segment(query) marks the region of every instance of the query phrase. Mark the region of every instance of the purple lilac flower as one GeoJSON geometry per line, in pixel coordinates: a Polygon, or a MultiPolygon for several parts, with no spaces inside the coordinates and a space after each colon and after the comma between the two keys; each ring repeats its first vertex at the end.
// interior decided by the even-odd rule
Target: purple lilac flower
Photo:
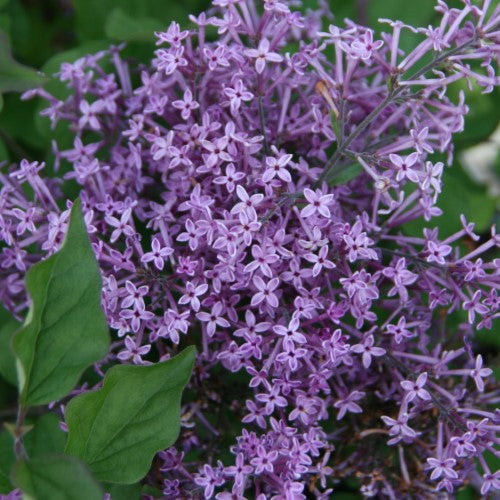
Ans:
{"type": "Polygon", "coordinates": [[[475,329],[494,329],[499,314],[499,261],[490,257],[500,242],[495,230],[482,239],[462,216],[460,231],[442,239],[435,228],[443,171],[453,163],[453,134],[463,131],[466,93],[453,102],[447,87],[461,78],[489,93],[500,82],[493,67],[499,56],[499,9],[488,0],[474,6],[466,0],[455,8],[438,1],[435,26],[418,28],[386,19],[382,36],[352,21],[328,26],[331,14],[323,1],[317,10],[301,14],[295,1],[214,0],[211,10],[191,19],[192,25],[183,31],[176,21],[156,36],[158,46],[148,66],[138,68],[123,59],[119,46],[62,65],[58,78],[70,89],[63,101],[41,89],[25,94],[45,98],[52,126],[63,121],[75,135],[72,146],[57,152],[66,179],[53,179],[50,165],[25,161],[0,170],[0,294],[4,305],[20,318],[29,306],[22,280],[29,266],[59,249],[66,231],[71,203],[62,195],[61,182],[79,184],[88,230],[105,281],[101,301],[115,340],[108,359],[126,363],[153,363],[176,353],[185,343],[196,343],[200,355],[182,407],[182,430],[176,447],[159,454],[162,491],[171,498],[329,498],[346,478],[358,480],[361,494],[383,498],[430,498],[444,490],[452,494],[472,480],[484,496],[499,488],[498,473],[490,470],[484,457],[495,452],[498,428],[497,399],[487,354],[475,352],[475,329]],[[345,184],[336,184],[336,176],[357,161],[363,171],[345,184]],[[407,234],[405,223],[422,219],[427,227],[422,234],[407,234]],[[409,30],[420,42],[406,53],[399,44],[409,30]],[[467,316],[458,327],[446,317],[453,312],[467,316]],[[447,165],[430,154],[442,152],[447,165]]]}

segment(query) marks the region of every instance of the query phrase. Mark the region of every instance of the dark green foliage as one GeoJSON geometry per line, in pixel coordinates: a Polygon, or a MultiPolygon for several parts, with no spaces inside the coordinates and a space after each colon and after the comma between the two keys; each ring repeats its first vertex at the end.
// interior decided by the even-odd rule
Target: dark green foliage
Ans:
{"type": "Polygon", "coordinates": [[[13,473],[13,481],[26,494],[38,500],[102,500],[104,495],[101,487],[93,478],[85,465],[75,458],[64,455],[43,455],[36,458],[21,461],[16,464],[13,473]]]}
{"type": "Polygon", "coordinates": [[[190,377],[195,358],[195,347],[189,347],[172,359],[149,366],[118,365],[110,369],[105,377],[103,387],[97,391],[85,393],[73,399],[68,405],[66,411],[66,418],[69,434],[66,450],[68,454],[77,456],[86,462],[97,478],[104,481],[129,484],[139,481],[148,471],[155,453],[172,445],[177,438],[180,428],[180,402],[182,391],[190,377]]]}
{"type": "Polygon", "coordinates": [[[49,258],[33,266],[27,273],[26,286],[32,300],[32,305],[24,325],[13,339],[14,350],[18,358],[18,377],[20,388],[20,402],[23,407],[46,404],[66,396],[74,387],[84,369],[106,355],[109,343],[107,323],[100,305],[101,278],[99,269],[89,239],[78,199],[72,210],[68,233],[61,249],[49,258]]]}

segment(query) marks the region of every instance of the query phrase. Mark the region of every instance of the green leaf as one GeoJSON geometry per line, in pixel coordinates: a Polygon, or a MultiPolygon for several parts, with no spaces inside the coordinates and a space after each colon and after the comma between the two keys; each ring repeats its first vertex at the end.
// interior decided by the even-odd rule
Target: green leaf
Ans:
{"type": "Polygon", "coordinates": [[[14,333],[18,330],[21,325],[21,323],[14,318],[11,313],[7,311],[4,307],[0,305],[0,375],[6,380],[13,385],[17,385],[16,367],[15,362],[15,357],[11,347],[11,343],[14,333]]]}
{"type": "MultiPolygon", "coordinates": [[[[109,15],[114,9],[118,7],[130,18],[143,18],[158,19],[163,29],[167,29],[168,25],[172,19],[184,24],[189,13],[193,12],[192,4],[192,0],[170,0],[167,2],[164,0],[73,0],[73,5],[75,13],[76,35],[80,41],[104,38],[105,33],[106,21],[109,15]]],[[[154,37],[151,32],[149,41],[154,42],[154,37]]]]}
{"type": "Polygon", "coordinates": [[[81,209],[81,202],[77,198],[72,209],[68,232],[60,250],[47,259],[34,265],[27,273],[26,286],[33,302],[23,327],[14,337],[13,345],[17,358],[18,377],[20,388],[20,403],[23,407],[45,404],[62,398],[73,389],[84,369],[99,360],[107,353],[109,338],[106,320],[100,304],[101,276],[88,236],[81,209]]]}
{"type": "Polygon", "coordinates": [[[77,456],[87,463],[96,477],[102,481],[129,484],[139,481],[148,471],[155,453],[172,445],[178,436],[180,425],[180,408],[181,394],[190,377],[195,358],[195,349],[192,345],[172,359],[157,364],[144,366],[124,365],[113,366],[107,373],[102,388],[96,391],[82,394],[74,398],[68,405],[65,413],[69,434],[65,453],[77,456]]]}
{"type": "Polygon", "coordinates": [[[32,430],[27,433],[23,439],[24,446],[29,457],[36,457],[48,453],[63,453],[67,438],[66,434],[62,431],[59,425],[61,419],[52,413],[47,413],[37,419],[32,430]]]}
{"type": "Polygon", "coordinates": [[[109,15],[106,21],[105,30],[107,37],[117,40],[126,41],[137,41],[152,42],[154,39],[154,32],[165,28],[164,22],[148,17],[144,18],[140,18],[129,16],[121,8],[115,8],[109,15]]]}
{"type": "Polygon", "coordinates": [[[142,494],[145,495],[150,496],[154,498],[162,498],[163,494],[161,490],[156,487],[147,484],[142,487],[142,494]]]}
{"type": "Polygon", "coordinates": [[[357,177],[363,170],[359,163],[354,163],[340,168],[338,172],[333,172],[328,181],[329,186],[344,184],[357,177]]]}
{"type": "Polygon", "coordinates": [[[15,462],[14,445],[11,435],[7,431],[3,430],[0,433],[0,494],[6,494],[12,491],[13,487],[10,480],[10,472],[15,462]]]}
{"type": "Polygon", "coordinates": [[[4,378],[0,376],[0,410],[5,410],[9,408],[14,408],[17,402],[18,394],[17,387],[10,384],[4,378]]]}
{"type": "Polygon", "coordinates": [[[9,161],[9,155],[8,150],[4,142],[0,138],[0,162],[7,161],[9,161]]]}
{"type": "Polygon", "coordinates": [[[12,91],[16,91],[21,92],[40,85],[45,81],[44,75],[36,70],[23,65],[17,62],[13,59],[10,51],[10,47],[7,36],[2,32],[0,32],[0,93],[12,91]]]}
{"type": "Polygon", "coordinates": [[[338,117],[333,111],[330,111],[330,114],[332,129],[338,141],[341,141],[342,133],[342,128],[341,123],[338,117]]]}
{"type": "Polygon", "coordinates": [[[85,465],[75,458],[62,455],[52,455],[48,454],[25,461],[21,461],[16,464],[12,475],[13,481],[26,495],[37,500],[103,500],[104,494],[99,484],[92,476],[85,465]]]}
{"type": "Polygon", "coordinates": [[[118,484],[114,484],[104,485],[106,492],[110,494],[111,500],[139,500],[141,497],[142,486],[139,482],[134,484],[126,485],[118,484]]]}
{"type": "MultiPolygon", "coordinates": [[[[4,100],[4,106],[0,115],[0,128],[2,132],[2,137],[11,149],[12,155],[18,162],[20,157],[26,157],[33,148],[42,150],[47,147],[48,142],[43,140],[41,136],[36,129],[33,117],[34,111],[39,100],[37,99],[22,101],[17,94],[8,93],[3,96],[4,100]]],[[[48,107],[45,104],[44,108],[48,107]]]]}

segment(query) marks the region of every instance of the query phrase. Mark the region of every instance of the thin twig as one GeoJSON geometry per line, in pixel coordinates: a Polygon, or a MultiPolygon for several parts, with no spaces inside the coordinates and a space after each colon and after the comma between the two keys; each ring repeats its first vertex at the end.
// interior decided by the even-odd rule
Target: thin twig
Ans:
{"type": "Polygon", "coordinates": [[[18,409],[17,416],[16,424],[14,433],[15,435],[14,448],[15,454],[18,460],[22,460],[27,458],[26,452],[22,440],[24,431],[23,427],[24,421],[26,414],[26,409],[19,405],[18,409]]]}

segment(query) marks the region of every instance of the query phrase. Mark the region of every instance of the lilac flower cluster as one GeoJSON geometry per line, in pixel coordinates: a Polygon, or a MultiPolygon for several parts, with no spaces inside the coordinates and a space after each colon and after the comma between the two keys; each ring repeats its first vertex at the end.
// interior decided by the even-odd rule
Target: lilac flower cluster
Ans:
{"type": "Polygon", "coordinates": [[[149,67],[131,68],[117,47],[62,65],[58,77],[71,91],[63,101],[40,89],[27,93],[47,99],[51,124],[66,123],[75,136],[72,148],[62,150],[54,143],[56,176],[43,176],[44,163],[23,161],[0,175],[1,301],[20,316],[28,305],[22,279],[28,266],[58,249],[66,231],[70,205],[63,193],[64,181],[79,183],[88,228],[105,281],[102,303],[115,339],[106,362],[147,363],[172,356],[182,345],[197,343],[200,352],[183,410],[183,430],[176,447],[160,453],[156,472],[147,481],[160,486],[166,498],[273,499],[328,498],[345,481],[357,479],[362,495],[384,498],[428,498],[472,483],[485,495],[500,487],[500,474],[489,468],[486,459],[498,442],[498,391],[481,355],[474,353],[474,330],[491,328],[499,313],[500,260],[490,258],[500,242],[495,230],[482,241],[463,216],[461,230],[443,240],[432,222],[441,212],[438,203],[444,165],[429,155],[441,152],[449,165],[453,158],[453,134],[462,131],[467,108],[462,92],[458,104],[447,97],[448,86],[461,78],[490,92],[499,81],[493,66],[500,53],[500,9],[487,0],[479,7],[465,0],[460,10],[438,0],[439,26],[419,29],[386,19],[387,31],[376,41],[372,30],[346,19],[345,26],[321,24],[332,16],[325,7],[303,15],[284,0],[214,0],[212,10],[190,19],[195,27],[185,31],[176,23],[157,35],[157,49],[149,67]],[[409,54],[402,51],[398,42],[408,31],[420,36],[420,42],[409,54]],[[422,217],[429,224],[421,236],[409,235],[404,224],[422,217]],[[346,183],[338,179],[358,165],[361,172],[346,183]],[[446,318],[452,313],[467,316],[458,326],[446,318]]]}

